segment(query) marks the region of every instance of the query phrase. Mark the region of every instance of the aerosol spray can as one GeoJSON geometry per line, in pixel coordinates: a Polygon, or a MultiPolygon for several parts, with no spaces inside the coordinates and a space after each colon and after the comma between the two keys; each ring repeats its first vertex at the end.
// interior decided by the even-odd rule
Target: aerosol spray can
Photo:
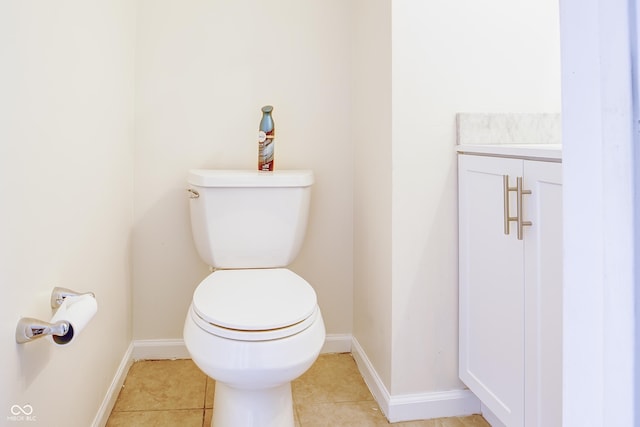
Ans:
{"type": "Polygon", "coordinates": [[[263,107],[262,108],[262,118],[260,122],[258,138],[259,145],[258,162],[258,170],[263,171],[273,171],[274,167],[274,148],[275,128],[273,119],[271,114],[273,110],[272,106],[268,105],[263,107]]]}

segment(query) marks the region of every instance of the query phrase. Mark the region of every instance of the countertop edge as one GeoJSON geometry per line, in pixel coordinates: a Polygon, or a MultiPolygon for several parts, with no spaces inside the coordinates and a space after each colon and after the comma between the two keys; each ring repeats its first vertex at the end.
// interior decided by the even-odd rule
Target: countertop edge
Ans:
{"type": "Polygon", "coordinates": [[[562,144],[479,144],[464,144],[455,146],[458,154],[516,158],[541,161],[558,162],[562,162],[562,144]]]}

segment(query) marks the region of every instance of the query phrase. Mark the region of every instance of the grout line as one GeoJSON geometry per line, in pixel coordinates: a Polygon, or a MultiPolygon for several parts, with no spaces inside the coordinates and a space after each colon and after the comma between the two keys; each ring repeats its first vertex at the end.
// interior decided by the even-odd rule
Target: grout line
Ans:
{"type": "MultiPolygon", "coordinates": [[[[336,407],[357,404],[367,404],[372,405],[372,409],[380,412],[384,415],[380,406],[376,401],[370,390],[365,400],[359,399],[352,399],[356,396],[346,396],[342,395],[342,397],[351,397],[351,399],[343,401],[337,401],[333,399],[324,402],[312,401],[305,401],[304,405],[300,403],[296,403],[294,396],[292,394],[292,399],[294,415],[294,420],[297,422],[296,427],[303,427],[306,425],[302,422],[301,415],[304,413],[303,406],[322,406],[330,405],[336,407]]],[[[205,383],[204,392],[204,396],[202,396],[201,407],[174,409],[176,408],[153,409],[143,409],[112,411],[112,413],[118,412],[122,413],[159,412],[190,411],[201,410],[202,422],[202,427],[210,427],[205,424],[207,409],[214,410],[207,407],[207,399],[209,384],[210,382],[214,388],[216,383],[209,381],[205,374],[204,379],[205,383]]],[[[456,425],[464,424],[466,426],[476,426],[477,422],[477,418],[456,417],[452,417],[452,422],[456,422],[456,425]]],[[[349,364],[357,364],[352,353],[348,361],[349,364]]],[[[337,358],[346,361],[348,358],[339,357],[337,358]]],[[[363,375],[359,372],[360,378],[363,375]]],[[[448,423],[443,425],[448,427],[448,423]]],[[[318,375],[326,375],[322,373],[318,375]]],[[[485,418],[478,418],[484,420],[485,418]]]]}
{"type": "Polygon", "coordinates": [[[294,417],[294,425],[296,425],[296,427],[303,427],[301,421],[300,422],[300,417],[298,411],[298,405],[296,404],[293,405],[294,417]]]}
{"type": "Polygon", "coordinates": [[[208,383],[207,378],[205,375],[204,382],[205,382],[203,399],[202,402],[202,406],[203,410],[206,409],[206,402],[208,387],[208,383]]]}

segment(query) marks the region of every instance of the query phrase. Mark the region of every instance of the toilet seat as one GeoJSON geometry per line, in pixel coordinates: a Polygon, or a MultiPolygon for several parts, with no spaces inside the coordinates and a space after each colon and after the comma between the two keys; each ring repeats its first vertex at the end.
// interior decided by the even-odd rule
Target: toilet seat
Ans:
{"type": "Polygon", "coordinates": [[[247,341],[262,341],[288,337],[305,329],[316,319],[318,311],[316,294],[312,287],[302,278],[288,269],[279,268],[273,269],[221,270],[216,271],[203,280],[194,292],[191,310],[191,316],[198,326],[210,333],[226,338],[247,341]]]}

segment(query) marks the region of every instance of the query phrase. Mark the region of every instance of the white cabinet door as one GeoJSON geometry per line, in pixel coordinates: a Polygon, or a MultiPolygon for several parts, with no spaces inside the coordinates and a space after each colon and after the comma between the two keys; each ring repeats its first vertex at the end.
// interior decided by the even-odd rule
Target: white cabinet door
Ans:
{"type": "Polygon", "coordinates": [[[532,191],[531,196],[525,196],[523,209],[532,226],[525,229],[524,239],[525,263],[525,423],[526,427],[560,427],[562,423],[562,171],[561,164],[535,161],[524,161],[524,186],[532,191]]]}
{"type": "MultiPolygon", "coordinates": [[[[522,241],[515,238],[516,226],[510,226],[510,235],[505,235],[504,224],[505,219],[503,175],[509,176],[509,186],[516,186],[516,177],[522,177],[523,161],[515,159],[459,155],[459,204],[460,254],[459,266],[460,293],[459,297],[460,311],[460,378],[483,403],[503,422],[510,427],[523,426],[524,400],[524,262],[522,241]]],[[[509,215],[515,216],[515,193],[511,193],[509,215]]]]}
{"type": "Polygon", "coordinates": [[[460,307],[460,378],[494,415],[508,427],[560,427],[562,423],[562,169],[560,163],[493,157],[459,155],[460,307]],[[505,219],[520,215],[526,225],[518,239],[518,227],[515,221],[506,230],[505,219]],[[524,192],[521,196],[512,189],[517,186],[520,177],[524,192]]]}

